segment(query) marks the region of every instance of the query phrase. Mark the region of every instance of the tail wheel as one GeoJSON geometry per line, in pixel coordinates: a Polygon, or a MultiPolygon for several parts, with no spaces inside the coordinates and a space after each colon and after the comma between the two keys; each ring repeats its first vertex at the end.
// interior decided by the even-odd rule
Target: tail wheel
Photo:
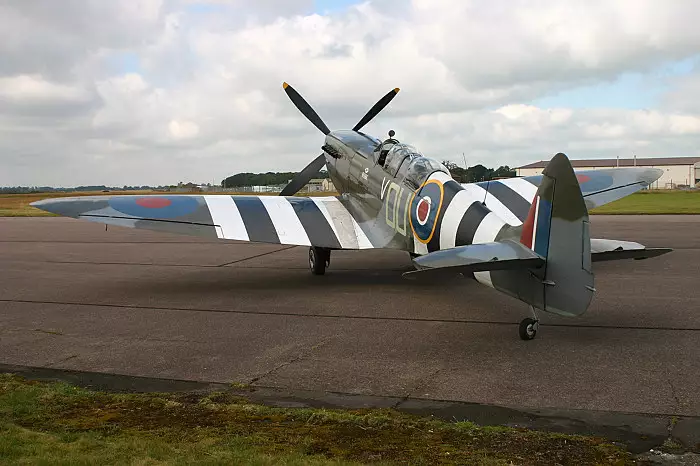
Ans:
{"type": "Polygon", "coordinates": [[[317,275],[321,275],[325,274],[326,267],[330,264],[330,251],[321,248],[313,247],[309,247],[309,264],[312,274],[317,275]]]}
{"type": "Polygon", "coordinates": [[[534,339],[537,333],[539,322],[532,318],[526,318],[521,321],[519,328],[519,335],[522,340],[530,340],[534,339]]]}

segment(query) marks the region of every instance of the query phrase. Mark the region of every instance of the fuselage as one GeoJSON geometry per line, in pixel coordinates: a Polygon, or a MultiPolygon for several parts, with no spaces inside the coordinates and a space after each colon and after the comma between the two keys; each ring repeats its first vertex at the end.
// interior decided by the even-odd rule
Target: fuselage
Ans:
{"type": "Polygon", "coordinates": [[[415,254],[421,254],[462,245],[494,241],[497,237],[501,238],[522,222],[515,218],[510,225],[488,208],[487,193],[480,185],[462,185],[453,179],[445,166],[434,159],[425,156],[414,147],[390,138],[384,141],[363,133],[350,130],[340,130],[328,133],[323,148],[327,161],[327,169],[347,208],[376,245],[408,251],[415,254]]]}

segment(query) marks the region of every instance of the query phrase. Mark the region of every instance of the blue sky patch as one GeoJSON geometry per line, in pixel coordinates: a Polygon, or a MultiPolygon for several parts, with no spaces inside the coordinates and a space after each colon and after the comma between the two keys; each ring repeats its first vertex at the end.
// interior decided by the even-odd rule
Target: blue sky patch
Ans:
{"type": "Polygon", "coordinates": [[[641,109],[657,107],[660,96],[670,89],[669,80],[678,77],[689,74],[695,69],[700,62],[700,55],[684,60],[665,64],[648,73],[624,73],[612,82],[579,87],[531,101],[532,105],[544,108],[564,107],[571,108],[610,108],[641,109]]]}
{"type": "Polygon", "coordinates": [[[357,4],[362,2],[355,0],[315,0],[315,13],[321,14],[343,10],[352,5],[357,4]]]}
{"type": "Polygon", "coordinates": [[[107,58],[108,66],[118,74],[135,73],[140,73],[141,71],[140,59],[137,53],[124,51],[122,52],[117,52],[111,55],[107,58]]]}

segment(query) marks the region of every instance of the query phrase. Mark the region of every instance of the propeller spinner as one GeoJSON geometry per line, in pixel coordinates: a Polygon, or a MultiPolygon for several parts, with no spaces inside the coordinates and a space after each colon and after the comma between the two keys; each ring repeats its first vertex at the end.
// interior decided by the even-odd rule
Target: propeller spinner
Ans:
{"type": "MultiPolygon", "coordinates": [[[[325,164],[325,156],[321,154],[304,168],[301,172],[296,175],[285,188],[281,191],[280,195],[285,196],[293,195],[306,185],[310,180],[314,178],[325,164]]],[[[300,94],[291,86],[284,81],[283,86],[286,93],[292,102],[309,121],[325,135],[328,135],[331,131],[319,116],[300,94]]],[[[398,93],[400,89],[395,88],[382,97],[363,117],[353,128],[353,131],[358,131],[363,127],[385,108],[398,93]]]]}

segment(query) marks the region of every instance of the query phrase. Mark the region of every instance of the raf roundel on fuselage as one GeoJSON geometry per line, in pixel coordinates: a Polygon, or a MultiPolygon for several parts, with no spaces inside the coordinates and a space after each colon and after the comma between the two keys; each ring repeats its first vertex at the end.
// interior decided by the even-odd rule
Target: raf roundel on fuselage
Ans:
{"type": "Polygon", "coordinates": [[[410,206],[410,222],[412,230],[418,240],[423,243],[428,243],[432,239],[437,224],[436,220],[442,204],[444,193],[443,184],[436,180],[428,180],[413,196],[410,206]]]}

